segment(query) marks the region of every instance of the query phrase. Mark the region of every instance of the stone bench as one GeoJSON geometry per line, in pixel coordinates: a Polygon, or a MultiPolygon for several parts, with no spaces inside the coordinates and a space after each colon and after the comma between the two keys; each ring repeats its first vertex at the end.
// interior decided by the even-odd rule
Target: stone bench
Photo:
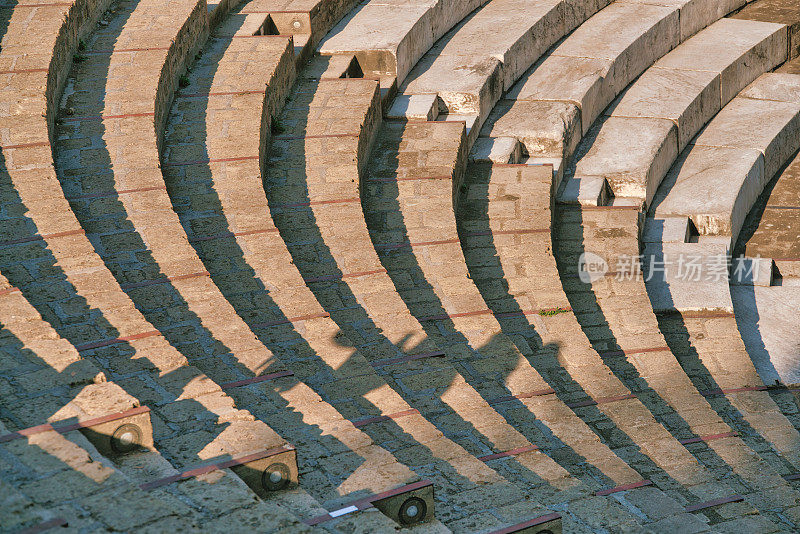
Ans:
{"type": "MultiPolygon", "coordinates": [[[[445,354],[428,339],[403,304],[373,250],[358,200],[359,169],[366,166],[369,149],[381,117],[378,85],[375,81],[354,79],[304,80],[300,81],[280,117],[281,133],[274,136],[266,168],[265,183],[270,212],[288,251],[275,295],[288,310],[295,309],[290,299],[323,307],[341,331],[336,336],[338,342],[361,350],[341,366],[343,370],[355,365],[361,378],[348,386],[344,380],[324,390],[345,401],[358,394],[366,381],[374,391],[362,395],[377,407],[393,403],[397,411],[359,419],[355,423],[373,436],[386,436],[378,429],[386,424],[393,440],[405,441],[391,425],[397,425],[422,445],[417,454],[403,454],[403,461],[416,470],[431,462],[435,469],[426,475],[449,496],[446,502],[437,502],[437,512],[448,518],[447,528],[457,525],[486,528],[514,524],[546,509],[533,503],[529,510],[510,510],[513,499],[535,497],[536,491],[511,483],[479,458],[502,452],[509,461],[532,466],[547,459],[511,427],[457,373],[449,371],[428,384],[406,374],[408,370],[437,364],[445,354]],[[439,392],[451,386],[459,392],[451,398],[438,400],[439,392]],[[464,510],[452,510],[451,501],[468,498],[464,510]],[[491,518],[483,511],[495,507],[504,519],[491,518]],[[355,298],[361,305],[342,307],[342,301],[355,298]],[[459,484],[451,485],[447,478],[460,471],[459,484]],[[418,388],[435,388],[438,394],[419,394],[418,388]],[[489,503],[478,495],[497,495],[497,502],[489,503]]],[[[262,250],[271,257],[283,258],[285,253],[275,243],[262,250]]],[[[557,477],[564,477],[564,471],[553,465],[557,477]]]]}
{"type": "Polygon", "coordinates": [[[446,33],[474,10],[488,1],[485,0],[369,0],[360,5],[339,23],[321,43],[319,49],[322,55],[346,54],[356,56],[365,74],[384,78],[382,86],[390,85],[395,77],[397,86],[403,82],[412,68],[427,51],[446,33]]]}
{"type": "Polygon", "coordinates": [[[788,27],[788,59],[792,59],[800,55],[800,5],[790,0],[750,0],[746,6],[731,16],[731,18],[783,24],[788,27]]]}
{"type": "MultiPolygon", "coordinates": [[[[564,293],[552,249],[550,228],[552,172],[549,166],[472,164],[468,167],[463,198],[459,204],[460,236],[472,277],[485,296],[491,295],[490,303],[506,332],[524,336],[536,352],[535,359],[562,398],[573,397],[576,412],[586,418],[597,434],[607,436],[603,429],[612,426],[616,431],[608,440],[613,449],[631,465],[638,466],[646,462],[653,463],[649,476],[657,487],[662,485],[659,477],[664,476],[682,485],[685,492],[702,501],[709,486],[717,488],[721,494],[733,494],[734,490],[696,460],[692,454],[692,447],[669,432],[680,433],[670,425],[662,426],[648,409],[648,397],[637,389],[633,392],[622,381],[626,376],[614,362],[619,357],[607,352],[594,350],[582,330],[564,293]],[[644,460],[625,452],[633,446],[637,447],[644,460]],[[691,464],[693,476],[685,476],[691,464]],[[664,473],[657,476],[653,469],[664,473]]],[[[669,497],[649,488],[646,499],[660,500],[662,508],[675,508],[669,497]]],[[[647,525],[656,530],[666,528],[671,519],[647,525]]],[[[700,525],[699,518],[683,516],[685,524],[700,525]]],[[[635,492],[625,500],[634,501],[638,498],[635,492]]]]}
{"type": "MultiPolygon", "coordinates": [[[[34,18],[36,26],[11,26],[2,39],[14,39],[16,30],[52,37],[48,45],[53,52],[50,56],[42,53],[42,43],[34,43],[28,57],[42,59],[41,68],[28,69],[24,74],[43,72],[42,82],[28,86],[27,107],[3,106],[13,112],[12,120],[26,126],[3,132],[8,143],[3,146],[5,188],[2,196],[8,223],[3,226],[2,246],[4,271],[26,299],[83,358],[92,362],[127,392],[140,399],[162,401],[165,395],[183,399],[179,416],[174,406],[153,410],[159,419],[174,426],[164,436],[164,427],[158,431],[157,444],[166,448],[178,466],[183,461],[191,461],[202,446],[214,441],[211,454],[237,453],[270,445],[281,446],[286,442],[261,422],[252,422],[252,415],[234,408],[233,403],[194,368],[160,336],[135,308],[97,255],[69,207],[53,171],[50,153],[48,121],[56,115],[53,106],[64,83],[64,76],[78,50],[85,51],[77,36],[85,36],[91,26],[102,17],[105,4],[76,3],[46,17],[34,18]],[[226,418],[228,435],[242,431],[240,440],[227,440],[207,433],[201,437],[190,417],[208,418],[210,413],[226,418]],[[177,443],[169,434],[178,429],[183,430],[177,443]],[[32,271],[33,277],[20,265],[23,260],[32,271]],[[25,135],[24,142],[14,136],[25,135]]],[[[14,102],[20,96],[11,83],[0,94],[4,102],[14,102]]],[[[10,46],[9,54],[22,54],[10,46]]],[[[6,58],[4,45],[0,58],[6,58]]]]}
{"type": "MultiPolygon", "coordinates": [[[[188,84],[179,92],[167,125],[163,169],[168,190],[187,235],[216,285],[253,332],[292,373],[292,389],[305,391],[303,395],[287,394],[284,400],[351,448],[334,457],[300,457],[301,474],[324,470],[329,478],[347,481],[337,488],[317,483],[309,488],[334,512],[345,500],[366,490],[382,492],[417,481],[419,477],[369,438],[370,431],[360,430],[362,418],[384,418],[392,424],[392,414],[410,411],[410,407],[378,377],[365,371],[368,362],[356,352],[309,290],[271,219],[262,215],[270,211],[261,178],[260,154],[288,121],[278,119],[295,76],[291,64],[291,49],[284,38],[266,36],[249,39],[212,38],[188,78],[188,84]],[[347,398],[352,406],[339,412],[330,402],[340,405],[347,398]],[[383,391],[370,402],[363,401],[376,387],[383,391]],[[355,471],[350,465],[364,461],[355,471]],[[262,107],[260,116],[251,112],[262,107]],[[353,458],[346,463],[339,456],[353,458]],[[250,71],[254,77],[241,76],[250,71]]],[[[407,443],[422,455],[426,437],[437,434],[433,426],[416,416],[397,421],[420,444],[407,443]]],[[[388,528],[391,523],[381,515],[371,520],[375,528],[388,528]]],[[[360,525],[369,520],[360,514],[338,520],[360,525]]],[[[270,380],[278,397],[289,378],[270,380]]],[[[224,26],[248,26],[250,15],[243,21],[233,16],[224,26]]],[[[239,388],[233,384],[226,391],[239,398],[239,388]]],[[[241,399],[253,403],[252,396],[242,389],[241,399]]],[[[297,430],[278,425],[284,436],[297,430]]],[[[256,378],[238,381],[242,388],[256,378]]],[[[350,82],[343,80],[333,84],[343,88],[350,82]]],[[[228,28],[217,33],[234,33],[228,28]]]]}
{"type": "Polygon", "coordinates": [[[729,19],[722,19],[686,41],[660,59],[625,90],[583,140],[576,151],[575,173],[569,179],[559,200],[563,202],[582,202],[596,205],[606,194],[638,200],[649,205],[659,184],[678,156],[706,123],[740,91],[757,77],[785,61],[786,27],[781,25],[729,19]]]}
{"type": "Polygon", "coordinates": [[[102,527],[111,530],[130,530],[175,528],[183,532],[199,532],[203,529],[219,529],[233,522],[255,522],[275,528],[290,528],[299,532],[311,531],[289,511],[276,503],[259,501],[243,482],[227,470],[201,468],[196,474],[186,472],[182,478],[176,479],[174,474],[178,472],[162,457],[154,451],[132,453],[111,463],[79,431],[56,425],[55,430],[27,431],[24,439],[7,440],[9,430],[0,422],[0,434],[3,459],[1,463],[0,492],[4,513],[0,520],[0,529],[14,531],[27,525],[33,532],[61,526],[73,529],[102,527]],[[154,485],[140,482],[167,475],[170,484],[154,485]],[[228,496],[224,502],[209,506],[213,502],[219,502],[220,492],[228,496]]]}
{"type": "Polygon", "coordinates": [[[745,218],[766,184],[800,147],[798,136],[800,128],[800,77],[788,74],[765,74],[755,81],[716,115],[690,144],[667,175],[654,199],[651,210],[655,218],[688,216],[702,236],[726,236],[730,247],[735,243],[745,218]]]}
{"type": "Polygon", "coordinates": [[[442,120],[467,120],[469,144],[473,141],[489,112],[504,92],[556,42],[609,3],[605,0],[584,2],[579,5],[561,0],[495,0],[488,3],[452,30],[431,48],[412,70],[400,89],[400,99],[427,99],[436,110],[444,113],[442,120]],[[526,13],[525,18],[518,15],[522,12],[526,13]]]}
{"type": "Polygon", "coordinates": [[[562,162],[568,161],[577,145],[603,111],[625,87],[655,62],[697,31],[715,21],[728,11],[744,4],[743,0],[722,2],[710,1],[673,3],[658,5],[633,2],[614,2],[590,18],[538,61],[507,93],[491,113],[480,133],[481,137],[492,138],[511,137],[522,143],[531,158],[546,158],[557,163],[559,180],[563,170],[562,162]],[[534,114],[538,119],[535,123],[523,122],[534,114]]]}
{"type": "MultiPolygon", "coordinates": [[[[798,248],[798,230],[800,224],[798,206],[797,179],[800,168],[800,158],[795,158],[782,172],[770,191],[754,227],[748,231],[748,235],[740,235],[740,239],[746,239],[745,252],[746,256],[753,258],[759,257],[771,260],[778,272],[778,276],[784,285],[793,283],[794,279],[800,278],[800,248],[798,248]]],[[[761,285],[769,284],[771,280],[762,280],[761,285]]]]}

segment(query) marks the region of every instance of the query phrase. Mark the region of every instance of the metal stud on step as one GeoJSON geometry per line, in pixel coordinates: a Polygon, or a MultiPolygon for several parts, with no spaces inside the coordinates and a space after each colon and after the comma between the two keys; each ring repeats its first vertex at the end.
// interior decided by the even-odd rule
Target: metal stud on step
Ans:
{"type": "Polygon", "coordinates": [[[427,515],[427,505],[424,500],[417,497],[410,497],[400,507],[398,514],[400,521],[403,525],[411,525],[419,522],[427,515]]]}
{"type": "Polygon", "coordinates": [[[127,423],[118,427],[113,433],[111,437],[110,444],[113,451],[119,454],[130,452],[142,446],[142,430],[136,425],[127,423]]]}
{"type": "Polygon", "coordinates": [[[262,475],[262,486],[268,491],[278,491],[288,486],[291,481],[291,472],[288,466],[279,462],[277,462],[270,465],[264,471],[262,475]]]}

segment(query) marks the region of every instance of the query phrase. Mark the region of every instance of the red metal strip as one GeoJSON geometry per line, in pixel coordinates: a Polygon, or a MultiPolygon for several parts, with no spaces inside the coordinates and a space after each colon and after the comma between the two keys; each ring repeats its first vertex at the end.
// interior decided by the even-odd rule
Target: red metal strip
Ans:
{"type": "Polygon", "coordinates": [[[358,428],[371,424],[400,418],[405,416],[419,414],[420,412],[415,409],[410,409],[403,411],[386,415],[369,417],[359,420],[353,421],[353,425],[358,428]]]}
{"type": "Polygon", "coordinates": [[[419,317],[418,320],[420,322],[424,322],[445,320],[464,317],[487,315],[493,314],[492,310],[487,309],[485,310],[479,310],[470,312],[466,312],[451,314],[444,314],[429,316],[419,317]]]}
{"type": "Polygon", "coordinates": [[[286,14],[295,14],[310,15],[310,11],[285,10],[271,10],[267,11],[261,10],[256,10],[254,11],[240,11],[240,14],[271,14],[275,13],[286,14]]]}
{"type": "Polygon", "coordinates": [[[28,73],[45,72],[49,72],[49,68],[35,68],[31,69],[18,69],[6,70],[0,71],[0,75],[9,74],[28,73]]]}
{"type": "Polygon", "coordinates": [[[323,134],[314,135],[298,136],[277,136],[273,137],[273,140],[284,140],[288,141],[295,140],[314,139],[335,138],[356,137],[360,137],[360,132],[358,133],[345,133],[323,134]]]}
{"type": "Polygon", "coordinates": [[[738,436],[738,432],[733,431],[729,432],[704,436],[700,436],[692,438],[680,440],[678,442],[684,445],[703,442],[707,442],[719,439],[738,436]]]}
{"type": "Polygon", "coordinates": [[[162,163],[162,167],[187,166],[192,165],[216,163],[258,160],[260,156],[242,156],[244,157],[221,158],[199,160],[182,162],[166,162],[162,163]]]}
{"type": "Polygon", "coordinates": [[[739,502],[743,501],[745,499],[739,495],[733,495],[735,496],[726,497],[703,502],[685,507],[685,511],[689,513],[724,504],[739,502]]]}
{"type": "Polygon", "coordinates": [[[167,277],[159,279],[123,284],[119,286],[125,291],[161,284],[201,277],[209,277],[210,273],[206,271],[194,273],[172,277],[167,277]]]}
{"type": "Polygon", "coordinates": [[[356,502],[367,502],[371,503],[408,492],[413,491],[427,487],[432,486],[433,482],[424,479],[392,490],[385,491],[358,501],[356,502]]]}
{"type": "Polygon", "coordinates": [[[220,239],[240,237],[265,233],[277,233],[279,230],[273,227],[268,229],[251,230],[243,232],[228,232],[215,235],[189,238],[189,243],[207,241],[220,239]]]}
{"type": "Polygon", "coordinates": [[[4,289],[0,290],[0,296],[2,296],[8,294],[17,293],[21,293],[21,289],[14,287],[4,289]]]}
{"type": "Polygon", "coordinates": [[[579,205],[560,205],[561,209],[572,211],[599,211],[608,210],[631,211],[635,210],[636,211],[640,210],[639,206],[627,206],[623,205],[615,206],[601,206],[579,205]]]}
{"type": "Polygon", "coordinates": [[[561,514],[557,513],[550,513],[521,523],[493,531],[489,534],[511,534],[519,532],[532,527],[556,520],[561,519],[561,514]]]}
{"type": "Polygon", "coordinates": [[[633,399],[637,398],[636,395],[631,393],[631,394],[622,395],[618,396],[604,397],[596,399],[592,399],[566,404],[570,408],[585,407],[620,401],[625,400],[633,399]]]}
{"type": "Polygon", "coordinates": [[[605,496],[620,492],[647,486],[653,485],[652,481],[645,478],[644,480],[637,482],[619,486],[613,488],[602,490],[595,492],[595,496],[605,496]]]}
{"type": "Polygon", "coordinates": [[[76,350],[80,351],[91,350],[104,347],[150,337],[160,336],[162,332],[155,330],[154,331],[150,331],[125,337],[114,338],[75,346],[76,350]]]}
{"type": "Polygon", "coordinates": [[[38,534],[46,531],[56,527],[67,527],[68,523],[65,519],[58,517],[60,518],[55,518],[24,529],[19,531],[18,534],[38,534]]]}
{"type": "Polygon", "coordinates": [[[0,5],[0,7],[5,8],[26,8],[49,7],[71,7],[74,2],[51,2],[47,3],[20,4],[8,4],[0,5]]]}
{"type": "Polygon", "coordinates": [[[248,95],[251,94],[265,94],[267,90],[264,89],[260,90],[243,90],[237,91],[215,92],[188,93],[184,94],[177,94],[175,98],[200,98],[222,96],[248,95]]]}
{"type": "Polygon", "coordinates": [[[306,207],[314,205],[321,205],[334,204],[347,203],[360,202],[360,198],[356,197],[351,198],[313,201],[296,203],[276,204],[272,207],[279,208],[306,207]]]}
{"type": "Polygon", "coordinates": [[[149,406],[141,406],[121,412],[100,417],[72,423],[60,424],[57,422],[52,424],[48,423],[24,429],[1,436],[0,437],[0,443],[12,441],[26,437],[49,431],[54,431],[62,434],[83,428],[88,428],[100,424],[133,416],[150,412],[149,406]]]}
{"type": "Polygon", "coordinates": [[[472,232],[463,234],[468,237],[475,237],[497,235],[521,235],[530,234],[549,233],[552,229],[548,227],[546,228],[539,228],[523,229],[507,230],[472,232]]]}
{"type": "Polygon", "coordinates": [[[555,394],[555,390],[551,388],[547,388],[547,389],[529,392],[515,395],[500,397],[496,399],[489,401],[488,404],[493,405],[505,402],[516,400],[520,400],[524,399],[550,395],[555,394]]]}
{"type": "Polygon", "coordinates": [[[665,346],[660,347],[656,347],[640,349],[630,350],[606,351],[599,351],[598,354],[602,357],[608,357],[627,356],[639,354],[643,354],[655,352],[660,352],[665,351],[670,352],[669,347],[665,346]]]}
{"type": "Polygon", "coordinates": [[[677,312],[684,318],[734,318],[735,316],[734,312],[718,311],[693,311],[691,312],[677,312]]]}
{"type": "Polygon", "coordinates": [[[231,382],[220,384],[220,388],[223,390],[239,387],[261,382],[294,375],[294,373],[290,371],[281,371],[272,373],[238,381],[231,382]]]}
{"type": "Polygon", "coordinates": [[[44,142],[37,142],[20,144],[14,145],[0,146],[0,150],[20,149],[38,147],[51,146],[49,141],[44,142]]]}
{"type": "Polygon", "coordinates": [[[344,279],[378,274],[387,273],[387,269],[379,269],[375,270],[349,273],[337,275],[307,278],[303,278],[304,282],[308,283],[312,283],[328,281],[335,281],[344,279]]]}
{"type": "Polygon", "coordinates": [[[276,447],[256,453],[241,457],[191,469],[174,475],[139,485],[140,489],[147,491],[161,487],[182,480],[199,476],[211,472],[241,465],[295,449],[288,444],[281,447],[276,447]]]}
{"type": "Polygon", "coordinates": [[[154,51],[162,51],[169,50],[169,47],[148,47],[144,48],[134,48],[106,49],[97,49],[89,50],[82,53],[92,55],[123,53],[143,52],[154,51]]]}
{"type": "Polygon", "coordinates": [[[517,448],[504,452],[478,457],[479,460],[486,462],[496,459],[515,456],[528,452],[539,450],[538,446],[532,445],[517,448]]]}
{"type": "Polygon", "coordinates": [[[438,176],[405,177],[385,178],[369,178],[366,182],[387,183],[393,183],[401,181],[414,181],[437,180],[451,180],[453,176],[447,175],[440,175],[438,176]]]}
{"type": "Polygon", "coordinates": [[[443,240],[424,242],[410,243],[412,242],[399,243],[377,244],[376,243],[375,248],[380,248],[388,250],[398,249],[410,247],[430,246],[448,244],[455,244],[461,241],[458,239],[446,239],[448,240],[443,240]]]}
{"type": "Polygon", "coordinates": [[[444,352],[439,351],[413,355],[408,355],[400,357],[380,360],[371,363],[373,367],[381,367],[397,363],[401,363],[435,357],[443,357],[447,355],[444,352]]]}

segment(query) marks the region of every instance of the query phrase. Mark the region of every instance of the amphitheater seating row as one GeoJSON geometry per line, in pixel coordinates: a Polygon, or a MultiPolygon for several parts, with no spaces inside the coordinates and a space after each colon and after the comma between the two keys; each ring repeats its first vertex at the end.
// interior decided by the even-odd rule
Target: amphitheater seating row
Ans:
{"type": "Polygon", "coordinates": [[[619,203],[623,197],[650,205],[660,182],[680,154],[704,125],[741,90],[758,76],[784,62],[786,58],[786,26],[730,19],[722,19],[688,40],[659,60],[641,76],[613,103],[576,150],[575,175],[570,177],[560,198],[561,202],[604,203],[612,195],[619,203]],[[635,143],[637,150],[629,150],[635,143]]]}
{"type": "MultiPolygon", "coordinates": [[[[517,531],[542,525],[570,530],[708,528],[772,531],[793,527],[792,489],[780,476],[796,472],[792,429],[763,390],[733,394],[706,386],[678,341],[683,332],[659,315],[665,338],[645,363],[629,350],[635,373],[612,351],[595,350],[608,340],[585,296],[586,285],[561,291],[552,246],[563,270],[581,244],[572,240],[581,233],[570,210],[550,241],[553,194],[551,167],[467,165],[469,148],[498,97],[563,34],[592,36],[592,21],[621,12],[659,12],[624,52],[644,62],[639,67],[615,58],[603,98],[612,98],[654,59],[743,2],[684,2],[666,9],[639,2],[593,3],[575,11],[573,3],[493,0],[467,18],[478,3],[403,2],[409,14],[386,44],[384,32],[359,35],[395,5],[366,1],[342,21],[307,70],[300,71],[326,31],[353,7],[353,2],[252,0],[238,10],[233,2],[171,1],[168,8],[144,1],[94,5],[61,45],[37,42],[50,69],[32,113],[12,119],[39,124],[43,138],[19,139],[2,129],[6,179],[0,298],[8,303],[2,341],[26,372],[16,382],[42,383],[59,396],[32,405],[17,395],[3,422],[21,431],[27,424],[108,414],[120,407],[152,406],[154,447],[135,454],[100,458],[93,441],[78,444],[115,476],[79,497],[93,524],[114,527],[121,492],[150,514],[128,514],[130,527],[263,525],[298,531],[303,522],[330,530],[389,531],[424,514],[427,531],[517,531]],[[291,450],[286,440],[297,446],[300,487],[265,496],[263,451],[252,467],[236,461],[245,451],[291,450]],[[384,104],[391,118],[413,119],[410,107],[449,123],[380,120],[384,104]],[[479,72],[453,91],[454,74],[465,65],[479,72]],[[543,10],[534,23],[508,14],[527,7],[543,10]],[[548,273],[543,287],[528,286],[533,268],[548,273]],[[222,491],[237,504],[207,507],[222,491]],[[744,414],[746,423],[733,424],[727,401],[744,414]],[[401,112],[388,105],[399,81],[401,112]],[[553,31],[531,46],[538,24],[553,31]],[[360,69],[380,80],[347,80],[360,69]],[[501,21],[513,31],[485,33],[501,21]],[[534,198],[515,198],[522,182],[534,198]],[[484,35],[477,53],[462,53],[484,35]],[[531,259],[521,249],[532,246],[541,252],[531,259]]],[[[88,516],[56,516],[16,466],[8,494],[35,514],[19,525],[84,525],[88,516]]],[[[689,317],[690,338],[707,368],[719,360],[710,341],[721,339],[716,323],[689,317]]],[[[35,440],[54,439],[51,455],[64,455],[59,433],[48,430],[3,444],[25,462],[35,440]]],[[[475,147],[511,162],[522,157],[522,137],[512,132],[509,143],[490,138],[475,147]]],[[[767,24],[743,55],[775,50],[782,30],[767,24]]],[[[596,239],[605,247],[628,232],[602,220],[596,239]]],[[[70,486],[86,465],[77,460],[58,474],[70,486]]],[[[762,63],[746,72],[754,77],[773,66],[774,53],[762,63]]],[[[603,109],[583,118],[576,143],[603,109]]],[[[645,287],[638,278],[632,294],[647,305],[645,287]]],[[[18,45],[4,36],[1,61],[18,45]]],[[[742,376],[711,374],[729,387],[742,376]]],[[[54,33],[63,24],[48,12],[45,19],[54,33]]],[[[636,214],[621,206],[601,213],[636,214]]],[[[783,145],[763,150],[785,157],[783,145]]]]}

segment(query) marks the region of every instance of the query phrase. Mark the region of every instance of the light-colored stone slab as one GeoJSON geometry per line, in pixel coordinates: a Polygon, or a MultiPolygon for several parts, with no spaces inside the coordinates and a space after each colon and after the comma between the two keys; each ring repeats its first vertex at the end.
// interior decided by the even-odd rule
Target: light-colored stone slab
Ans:
{"type": "Polygon", "coordinates": [[[800,338],[797,334],[800,330],[800,316],[797,312],[800,307],[800,287],[787,287],[733,286],[731,292],[738,327],[748,352],[762,380],[767,384],[774,384],[778,381],[785,384],[800,384],[800,338]]]}
{"type": "Polygon", "coordinates": [[[765,175],[768,180],[784,165],[800,146],[800,102],[785,102],[770,100],[758,100],[747,98],[736,98],[721,111],[692,142],[697,145],[716,147],[729,147],[758,150],[764,155],[765,175]]]}
{"type": "Polygon", "coordinates": [[[661,179],[666,173],[678,154],[677,129],[672,121],[664,119],[653,119],[608,117],[593,127],[576,152],[575,176],[600,176],[606,179],[615,196],[641,198],[650,201],[653,197],[661,179]]]}
{"type": "Polygon", "coordinates": [[[564,180],[558,195],[558,202],[564,204],[578,204],[586,206],[593,206],[604,205],[607,197],[607,184],[604,178],[597,176],[567,176],[564,180]]]}
{"type": "Polygon", "coordinates": [[[393,102],[389,110],[386,114],[386,117],[392,119],[405,119],[426,120],[430,121],[435,120],[438,115],[438,97],[434,94],[428,94],[424,95],[398,95],[393,102]]]}
{"type": "Polygon", "coordinates": [[[502,93],[502,63],[498,58],[486,57],[479,60],[467,56],[453,55],[441,56],[427,55],[417,65],[407,79],[407,85],[401,89],[404,94],[438,94],[448,113],[482,113],[485,118],[502,93]]]}
{"type": "Polygon", "coordinates": [[[800,102],[800,75],[784,73],[767,73],[757,79],[741,92],[741,97],[754,99],[771,100],[793,103],[800,102]]]}
{"type": "MultiPolygon", "coordinates": [[[[681,152],[702,127],[721,109],[720,88],[720,78],[716,73],[705,71],[687,71],[670,69],[650,68],[609,108],[608,113],[613,117],[629,117],[669,119],[677,124],[678,148],[681,152]]],[[[685,43],[669,54],[677,53],[685,43]]]]}
{"type": "Polygon", "coordinates": [[[691,146],[675,164],[664,180],[653,201],[654,213],[657,218],[683,215],[691,218],[700,234],[711,235],[737,236],[744,219],[763,188],[764,180],[764,161],[762,153],[755,150],[726,147],[691,146]]]}
{"type": "Polygon", "coordinates": [[[572,153],[582,134],[580,124],[580,113],[577,105],[565,102],[545,101],[503,100],[494,109],[481,130],[481,135],[487,137],[515,137],[523,143],[530,157],[554,157],[561,158],[572,153]]]}
{"type": "Polygon", "coordinates": [[[681,243],[688,242],[690,235],[690,226],[688,217],[669,217],[665,218],[647,219],[642,238],[643,243],[669,243],[674,242],[681,243]]]}
{"type": "Polygon", "coordinates": [[[493,0],[453,30],[426,54],[409,75],[402,90],[405,94],[438,93],[450,113],[479,112],[485,117],[504,91],[535,61],[566,32],[561,0],[493,0]]]}
{"type": "Polygon", "coordinates": [[[716,310],[733,311],[729,291],[728,247],[724,244],[678,243],[647,243],[644,248],[643,269],[645,276],[647,291],[655,312],[672,311],[716,310]]]}
{"type": "Polygon", "coordinates": [[[469,159],[476,162],[490,162],[504,164],[519,162],[521,154],[521,146],[517,139],[512,137],[502,137],[498,138],[478,138],[472,148],[469,159]]]}
{"type": "Polygon", "coordinates": [[[352,11],[349,15],[339,22],[320,44],[320,53],[327,55],[348,53],[355,54],[365,72],[384,75],[396,75],[399,83],[403,81],[411,69],[436,41],[472,11],[487,1],[485,0],[369,0],[352,11]]]}
{"type": "Polygon", "coordinates": [[[764,21],[785,24],[789,27],[789,46],[790,58],[800,55],[800,4],[795,0],[762,0],[755,2],[751,1],[749,5],[733,16],[742,19],[764,21]]]}
{"type": "Polygon", "coordinates": [[[616,0],[620,2],[627,2],[644,3],[680,9],[681,37],[687,39],[705,27],[746,4],[747,0],[616,0]]]}
{"type": "Polygon", "coordinates": [[[722,19],[655,63],[656,68],[687,70],[700,70],[720,73],[720,85],[721,105],[724,106],[738,94],[744,86],[753,81],[756,77],[782,63],[786,60],[786,27],[777,24],[727,19],[722,19]]]}
{"type": "Polygon", "coordinates": [[[581,135],[585,134],[593,122],[613,98],[615,94],[611,85],[605,82],[613,65],[612,60],[577,57],[565,57],[548,55],[538,62],[526,76],[508,92],[507,98],[517,100],[570,102],[578,106],[582,116],[581,135]]]}
{"type": "Polygon", "coordinates": [[[750,258],[742,256],[734,258],[730,284],[739,286],[752,285],[768,287],[772,285],[773,281],[774,264],[772,260],[768,258],[750,258]]]}

